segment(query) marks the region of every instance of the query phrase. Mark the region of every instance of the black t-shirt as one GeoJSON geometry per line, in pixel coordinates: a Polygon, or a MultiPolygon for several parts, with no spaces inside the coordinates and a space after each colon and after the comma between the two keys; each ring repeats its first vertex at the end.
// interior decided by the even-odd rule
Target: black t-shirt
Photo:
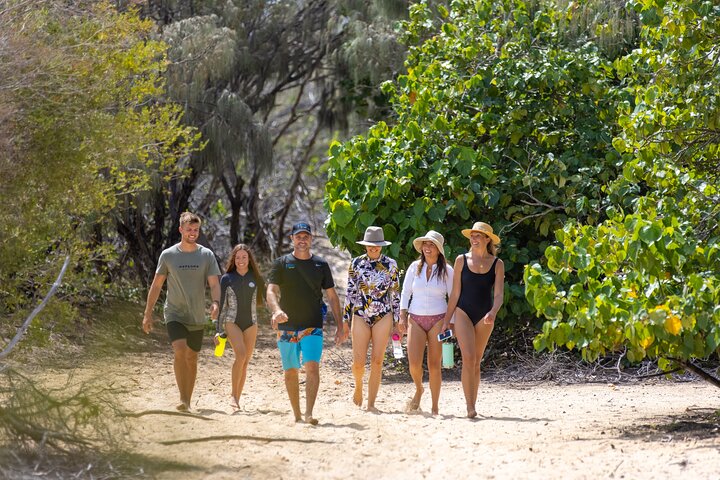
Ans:
{"type": "Polygon", "coordinates": [[[297,259],[291,253],[275,259],[267,282],[279,285],[281,294],[280,307],[288,316],[288,321],[279,325],[279,330],[298,330],[308,328],[322,328],[323,322],[321,310],[323,290],[334,287],[334,283],[329,265],[326,261],[313,254],[310,259],[305,260],[297,259]]]}

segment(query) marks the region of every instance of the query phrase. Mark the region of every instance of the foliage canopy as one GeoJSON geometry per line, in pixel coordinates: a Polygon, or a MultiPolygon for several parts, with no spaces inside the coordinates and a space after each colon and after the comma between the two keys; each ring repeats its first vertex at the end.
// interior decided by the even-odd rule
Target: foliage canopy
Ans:
{"type": "Polygon", "coordinates": [[[572,222],[555,233],[559,244],[545,250],[546,268],[535,262],[526,268],[527,297],[540,314],[549,319],[534,342],[537,348],[552,348],[558,345],[580,348],[587,359],[624,347],[630,361],[657,357],[662,368],[669,368],[669,359],[683,361],[711,356],[720,347],[720,198],[717,191],[718,165],[718,102],[714,87],[720,79],[716,38],[720,32],[720,8],[708,2],[667,2],[643,1],[630,4],[643,19],[640,46],[630,54],[615,61],[614,67],[630,100],[617,105],[622,132],[613,140],[613,146],[623,157],[623,176],[610,186],[607,219],[596,227],[572,222]]]}
{"type": "Polygon", "coordinates": [[[534,312],[545,320],[535,342],[536,349],[578,348],[589,361],[610,351],[626,351],[629,361],[658,357],[664,369],[671,359],[682,361],[712,355],[720,345],[720,232],[718,228],[718,98],[714,85],[720,84],[716,38],[720,38],[720,7],[705,1],[632,1],[622,7],[616,17],[627,21],[596,26],[596,35],[574,28],[587,22],[588,8],[600,8],[597,2],[456,1],[448,9],[423,2],[413,5],[405,36],[410,48],[406,75],[383,87],[393,98],[395,121],[375,125],[367,135],[330,146],[330,177],[326,189],[327,225],[332,241],[354,251],[357,234],[369,224],[381,225],[394,244],[389,253],[408,265],[412,255],[411,240],[431,227],[445,234],[453,254],[467,249],[459,231],[478,219],[491,223],[502,238],[507,272],[506,304],[511,322],[534,312]],[[625,30],[626,48],[610,48],[603,39],[609,25],[626,26],[638,25],[625,30]]]}
{"type": "Polygon", "coordinates": [[[530,312],[520,283],[523,265],[538,257],[551,240],[551,233],[570,217],[596,224],[601,200],[601,186],[616,177],[621,156],[608,147],[616,133],[616,91],[612,89],[611,66],[594,43],[560,38],[560,29],[571,10],[561,11],[546,3],[511,1],[454,1],[451,11],[422,2],[412,6],[405,40],[410,46],[406,75],[382,87],[393,99],[396,119],[391,125],[380,122],[365,135],[330,147],[330,172],[325,205],[330,213],[327,225],[331,240],[353,250],[356,237],[368,224],[381,225],[394,245],[389,248],[391,255],[408,265],[412,255],[411,240],[431,228],[445,234],[450,252],[459,254],[468,244],[459,231],[479,219],[492,224],[503,240],[503,254],[509,283],[507,304],[516,317],[530,312]],[[423,37],[428,39],[417,46],[412,45],[423,37]]]}
{"type": "MultiPolygon", "coordinates": [[[[13,315],[46,291],[66,253],[71,253],[75,266],[65,281],[63,295],[79,299],[105,289],[102,281],[115,255],[112,242],[96,242],[97,231],[113,227],[112,215],[139,192],[146,191],[159,175],[178,175],[175,165],[177,158],[190,152],[197,142],[192,129],[180,124],[180,109],[172,104],[156,102],[162,96],[165,45],[150,38],[152,23],[140,19],[134,12],[120,13],[102,3],[85,10],[68,7],[61,2],[39,1],[11,3],[2,16],[0,63],[0,110],[4,113],[0,133],[11,140],[2,145],[0,201],[3,205],[0,220],[7,228],[0,253],[0,303],[3,315],[13,315]]],[[[69,307],[57,306],[41,314],[48,321],[69,307]]]]}

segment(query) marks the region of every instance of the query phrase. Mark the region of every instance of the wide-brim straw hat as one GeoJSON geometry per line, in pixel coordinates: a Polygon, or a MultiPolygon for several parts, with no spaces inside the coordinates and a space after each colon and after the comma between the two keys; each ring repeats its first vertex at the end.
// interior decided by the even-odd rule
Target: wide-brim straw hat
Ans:
{"type": "Polygon", "coordinates": [[[470,238],[473,232],[479,232],[484,234],[488,236],[491,240],[494,245],[499,245],[501,242],[500,238],[495,234],[493,232],[493,228],[489,224],[482,222],[475,222],[471,229],[463,229],[461,232],[464,237],[470,238]]]}
{"type": "Polygon", "coordinates": [[[439,250],[440,254],[444,256],[444,237],[439,233],[433,230],[429,230],[425,236],[421,236],[413,240],[413,245],[416,250],[420,253],[422,253],[422,246],[423,242],[428,241],[433,243],[439,250]]]}
{"type": "Polygon", "coordinates": [[[392,242],[385,241],[383,229],[381,227],[373,226],[369,226],[365,231],[364,237],[362,241],[357,241],[356,243],[366,246],[387,246],[392,244],[392,242]]]}

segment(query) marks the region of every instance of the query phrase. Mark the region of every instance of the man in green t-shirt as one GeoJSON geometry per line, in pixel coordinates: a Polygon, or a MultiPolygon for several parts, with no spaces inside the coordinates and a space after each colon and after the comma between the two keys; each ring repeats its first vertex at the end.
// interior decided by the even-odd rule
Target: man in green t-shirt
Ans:
{"type": "Polygon", "coordinates": [[[166,249],[161,254],[153,281],[148,293],[142,326],[146,334],[152,331],[154,322],[152,313],[166,279],[168,283],[167,293],[164,308],[164,319],[174,353],[174,370],[181,402],[176,408],[181,411],[189,410],[197,373],[198,352],[201,348],[206,321],[205,314],[205,295],[206,283],[210,286],[212,299],[211,316],[213,320],[217,319],[219,309],[220,289],[218,277],[220,273],[214,253],[196,242],[200,233],[201,221],[199,217],[189,212],[184,212],[180,217],[180,226],[181,242],[166,249]]]}

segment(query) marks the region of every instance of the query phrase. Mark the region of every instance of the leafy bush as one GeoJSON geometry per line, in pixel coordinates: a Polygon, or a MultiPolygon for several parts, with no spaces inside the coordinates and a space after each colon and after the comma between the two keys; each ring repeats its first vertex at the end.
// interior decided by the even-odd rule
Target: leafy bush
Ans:
{"type": "Polygon", "coordinates": [[[661,367],[668,370],[676,360],[681,365],[694,358],[705,358],[719,351],[720,341],[720,196],[717,188],[720,171],[718,164],[720,105],[714,86],[720,82],[716,40],[720,34],[720,7],[709,2],[670,2],[649,0],[630,4],[643,18],[640,49],[614,62],[631,101],[619,105],[619,123],[624,129],[612,142],[624,160],[623,176],[608,189],[611,205],[607,210],[608,219],[596,227],[572,221],[556,232],[559,245],[546,248],[547,267],[535,262],[524,270],[528,299],[546,321],[535,345],[537,349],[561,347],[580,348],[584,357],[591,359],[610,350],[626,349],[629,361],[656,357],[661,367]]]}
{"type": "Polygon", "coordinates": [[[412,6],[410,20],[405,26],[409,52],[406,74],[383,86],[384,93],[392,96],[396,118],[392,124],[378,123],[364,136],[330,146],[330,171],[326,188],[327,230],[332,241],[354,252],[360,251],[354,243],[367,225],[382,225],[387,239],[394,242],[388,253],[407,266],[415,255],[411,240],[431,228],[445,234],[449,261],[469,245],[459,232],[479,219],[490,223],[501,236],[508,284],[505,312],[511,322],[531,313],[521,284],[524,265],[542,256],[542,252],[553,241],[552,232],[571,218],[593,225],[603,219],[603,187],[619,175],[622,157],[611,146],[611,141],[619,132],[616,121],[617,103],[623,99],[614,85],[611,65],[593,44],[581,39],[561,39],[560,31],[574,9],[560,10],[552,2],[492,1],[457,0],[450,11],[438,6],[436,11],[423,2],[412,6]],[[417,47],[413,43],[428,38],[417,47]]]}

